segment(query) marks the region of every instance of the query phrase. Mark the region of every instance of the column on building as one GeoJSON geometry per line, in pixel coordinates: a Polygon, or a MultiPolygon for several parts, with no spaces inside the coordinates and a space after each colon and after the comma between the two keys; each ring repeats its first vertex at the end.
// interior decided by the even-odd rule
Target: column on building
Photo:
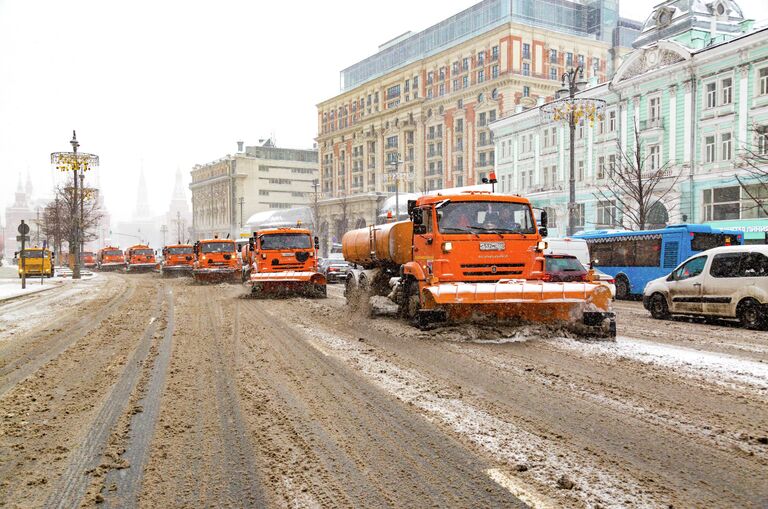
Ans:
{"type": "Polygon", "coordinates": [[[692,165],[693,142],[694,144],[692,129],[692,117],[694,109],[693,104],[694,97],[692,93],[691,80],[684,82],[684,107],[683,130],[683,141],[684,145],[683,150],[683,163],[693,166],[692,165]]]}
{"type": "Polygon", "coordinates": [[[668,134],[668,157],[670,165],[675,165],[677,156],[676,151],[676,134],[677,112],[677,88],[674,84],[669,87],[669,112],[668,119],[669,117],[668,134]]]}

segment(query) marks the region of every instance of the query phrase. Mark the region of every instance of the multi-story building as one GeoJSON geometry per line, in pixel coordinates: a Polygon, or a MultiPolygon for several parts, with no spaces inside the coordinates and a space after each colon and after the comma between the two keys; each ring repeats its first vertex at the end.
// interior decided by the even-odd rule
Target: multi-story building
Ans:
{"type": "Polygon", "coordinates": [[[270,139],[256,146],[248,146],[243,149],[243,142],[238,142],[238,153],[226,156],[216,161],[203,165],[196,165],[191,172],[191,181],[194,237],[199,238],[211,238],[215,235],[237,237],[249,217],[254,213],[272,209],[288,209],[309,204],[314,189],[313,184],[318,178],[317,150],[277,148],[270,139]]]}
{"type": "MultiPolygon", "coordinates": [[[[583,64],[600,81],[607,79],[639,30],[640,24],[619,18],[617,0],[485,0],[421,32],[405,34],[381,46],[378,52],[342,71],[342,93],[319,104],[317,114],[322,197],[335,200],[342,196],[370,196],[371,207],[381,201],[381,194],[395,192],[394,172],[401,183],[400,192],[415,192],[476,184],[494,168],[495,154],[490,123],[521,106],[534,106],[538,97],[551,97],[559,87],[562,73],[572,65],[583,64]]],[[[360,206],[361,220],[376,216],[376,212],[360,206]]]]}
{"type": "MultiPolygon", "coordinates": [[[[654,191],[661,200],[651,211],[650,226],[681,222],[702,223],[745,230],[747,241],[762,241],[768,228],[768,219],[734,177],[747,172],[739,167],[746,150],[767,154],[768,96],[768,28],[755,28],[733,0],[667,0],[655,8],[637,40],[636,49],[627,56],[609,83],[593,86],[576,96],[606,100],[603,119],[592,124],[582,123],[576,128],[575,173],[577,188],[577,229],[612,228],[622,223],[621,199],[611,200],[611,172],[622,166],[620,159],[635,152],[635,131],[639,136],[639,150],[646,172],[662,171],[665,177],[654,191]]],[[[497,174],[502,192],[525,194],[537,205],[548,209],[552,235],[565,235],[567,224],[568,183],[570,174],[568,126],[548,120],[539,108],[532,108],[499,120],[490,127],[495,136],[497,174]]]]}

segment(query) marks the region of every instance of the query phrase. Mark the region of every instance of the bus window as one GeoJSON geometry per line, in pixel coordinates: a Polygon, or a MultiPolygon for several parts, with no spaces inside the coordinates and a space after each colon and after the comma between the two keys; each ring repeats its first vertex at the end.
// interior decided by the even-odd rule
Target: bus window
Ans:
{"type": "Polygon", "coordinates": [[[697,233],[691,233],[691,251],[698,252],[727,245],[738,245],[739,243],[734,235],[706,233],[697,233]]]}

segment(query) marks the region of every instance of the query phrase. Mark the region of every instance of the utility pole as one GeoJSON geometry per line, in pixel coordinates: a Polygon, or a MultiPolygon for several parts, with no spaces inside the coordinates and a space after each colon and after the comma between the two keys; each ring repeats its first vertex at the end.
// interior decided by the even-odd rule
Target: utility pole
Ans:
{"type": "Polygon", "coordinates": [[[81,267],[82,263],[82,252],[84,252],[85,225],[84,214],[85,189],[84,184],[84,173],[81,168],[80,173],[81,192],[80,205],[80,225],[78,231],[80,234],[80,254],[76,260],[76,264],[81,267]]]}
{"type": "Polygon", "coordinates": [[[41,207],[37,206],[36,211],[36,223],[37,227],[36,232],[36,245],[40,245],[40,208],[41,207]]]}
{"type": "Polygon", "coordinates": [[[390,165],[394,165],[395,171],[394,170],[395,192],[396,204],[395,221],[399,221],[399,181],[400,177],[399,170],[399,165],[403,162],[400,157],[399,152],[392,157],[390,161],[390,165]]]}
{"type": "Polygon", "coordinates": [[[182,242],[182,224],[180,215],[180,211],[177,211],[176,217],[177,233],[177,239],[179,244],[183,243],[182,242]]]}
{"type": "Polygon", "coordinates": [[[238,201],[240,208],[240,227],[242,230],[243,226],[243,213],[244,197],[239,197],[238,201]]]}
{"type": "Polygon", "coordinates": [[[161,224],[160,230],[163,236],[163,247],[167,246],[166,245],[166,234],[168,230],[168,229],[167,225],[163,224],[162,226],[161,224]]]}
{"type": "Polygon", "coordinates": [[[313,227],[315,232],[319,232],[319,212],[318,197],[319,179],[313,179],[312,185],[314,194],[313,207],[314,218],[313,219],[313,227]]]}

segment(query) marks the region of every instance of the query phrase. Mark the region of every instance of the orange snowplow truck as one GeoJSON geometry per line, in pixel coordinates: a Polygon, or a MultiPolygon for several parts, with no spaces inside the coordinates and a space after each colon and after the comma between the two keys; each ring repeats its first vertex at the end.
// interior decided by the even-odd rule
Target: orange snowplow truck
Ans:
{"type": "Polygon", "coordinates": [[[126,265],[123,251],[116,247],[109,246],[102,248],[98,251],[96,259],[96,268],[101,271],[107,271],[124,269],[126,265]]]}
{"type": "Polygon", "coordinates": [[[162,251],[163,259],[161,266],[161,273],[163,277],[179,275],[191,275],[194,267],[195,258],[193,245],[178,244],[165,246],[162,251]]]}
{"type": "Polygon", "coordinates": [[[317,238],[313,239],[310,230],[299,228],[272,228],[258,231],[249,240],[246,259],[250,266],[246,272],[246,284],[251,285],[251,296],[290,294],[302,294],[312,296],[327,297],[326,277],[318,272],[317,261],[317,249],[320,243],[317,238]]]}
{"type": "Polygon", "coordinates": [[[129,247],[126,251],[125,256],[126,268],[127,272],[144,272],[154,270],[158,268],[158,264],[155,257],[155,251],[146,245],[140,244],[129,247]]]}
{"type": "Polygon", "coordinates": [[[195,281],[203,283],[236,282],[241,282],[241,263],[234,240],[216,238],[197,241],[194,246],[194,250],[196,257],[192,271],[195,281]]]}
{"type": "Polygon", "coordinates": [[[358,309],[373,295],[387,296],[397,304],[399,313],[422,328],[441,322],[483,321],[563,325],[583,334],[614,337],[616,328],[609,287],[593,282],[545,282],[544,256],[547,216],[542,211],[540,227],[535,221],[532,207],[527,199],[517,196],[496,195],[486,192],[469,192],[460,194],[424,196],[408,202],[409,220],[352,230],[344,235],[342,242],[344,259],[364,268],[353,270],[345,289],[348,305],[358,309]]]}

